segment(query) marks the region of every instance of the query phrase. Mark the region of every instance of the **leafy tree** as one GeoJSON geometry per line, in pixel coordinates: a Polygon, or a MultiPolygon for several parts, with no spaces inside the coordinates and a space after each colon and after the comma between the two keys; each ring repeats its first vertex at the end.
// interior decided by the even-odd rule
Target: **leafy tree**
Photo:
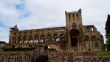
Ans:
{"type": "Polygon", "coordinates": [[[107,50],[110,50],[110,36],[107,36],[106,44],[107,48],[107,50]]]}
{"type": "Polygon", "coordinates": [[[6,44],[6,42],[4,41],[0,41],[0,44],[6,44]]]}
{"type": "Polygon", "coordinates": [[[105,27],[106,34],[106,38],[108,36],[110,36],[110,15],[108,15],[105,27]]]}
{"type": "Polygon", "coordinates": [[[107,41],[106,40],[107,46],[107,50],[110,50],[110,15],[108,15],[107,20],[105,26],[106,35],[107,41]]]}

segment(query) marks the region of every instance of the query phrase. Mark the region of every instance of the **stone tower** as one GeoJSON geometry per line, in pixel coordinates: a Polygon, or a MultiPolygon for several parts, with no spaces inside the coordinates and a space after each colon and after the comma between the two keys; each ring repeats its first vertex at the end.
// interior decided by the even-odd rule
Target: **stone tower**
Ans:
{"type": "Polygon", "coordinates": [[[15,48],[15,44],[14,46],[13,44],[17,43],[18,40],[16,40],[18,31],[18,28],[16,24],[14,27],[10,28],[10,31],[9,42],[11,46],[11,47],[15,48]]]}
{"type": "Polygon", "coordinates": [[[83,38],[83,26],[82,22],[81,9],[77,10],[79,11],[67,12],[65,11],[66,20],[66,24],[67,36],[67,51],[68,49],[74,51],[79,51],[80,49],[80,43],[82,42],[83,38]]]}

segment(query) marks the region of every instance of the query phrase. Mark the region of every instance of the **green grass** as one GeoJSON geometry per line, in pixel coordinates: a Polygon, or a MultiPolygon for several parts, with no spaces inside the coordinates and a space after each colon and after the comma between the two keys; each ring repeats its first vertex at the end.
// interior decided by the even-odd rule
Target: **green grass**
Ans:
{"type": "Polygon", "coordinates": [[[100,51],[95,53],[97,54],[95,55],[105,57],[110,57],[110,51],[100,51]]]}

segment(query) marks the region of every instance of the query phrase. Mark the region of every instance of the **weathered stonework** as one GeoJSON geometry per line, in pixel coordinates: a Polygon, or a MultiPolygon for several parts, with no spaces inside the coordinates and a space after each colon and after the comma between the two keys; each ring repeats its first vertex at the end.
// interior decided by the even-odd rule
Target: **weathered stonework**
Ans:
{"type": "Polygon", "coordinates": [[[110,60],[110,58],[106,57],[100,57],[95,55],[95,53],[91,52],[84,52],[86,53],[79,52],[75,53],[71,52],[51,52],[49,55],[49,62],[109,62],[110,60]]]}
{"type": "Polygon", "coordinates": [[[93,25],[84,25],[82,24],[82,20],[81,9],[80,9],[77,11],[69,12],[65,11],[66,21],[66,26],[62,27],[58,27],[48,28],[40,29],[24,30],[19,30],[17,26],[17,25],[12,28],[11,28],[10,32],[9,43],[9,47],[12,48],[35,48],[39,46],[46,46],[46,44],[49,48],[53,48],[58,50],[62,50],[76,52],[85,52],[98,51],[102,51],[103,49],[103,36],[99,33],[101,32],[97,31],[96,27],[93,25]]]}
{"type": "Polygon", "coordinates": [[[41,47],[37,48],[33,51],[17,51],[13,52],[11,51],[5,52],[1,52],[0,55],[0,62],[40,62],[40,58],[39,58],[40,56],[43,60],[43,56],[45,58],[46,57],[44,52],[44,48],[39,48],[41,47]]]}
{"type": "Polygon", "coordinates": [[[0,62],[110,62],[110,58],[106,57],[100,57],[96,56],[93,52],[82,52],[84,53],[80,52],[75,52],[77,53],[72,52],[60,51],[50,51],[49,50],[48,55],[46,55],[45,50],[44,48],[37,48],[36,50],[32,51],[22,52],[24,51],[20,52],[1,52],[0,55],[0,62]]]}
{"type": "Polygon", "coordinates": [[[96,56],[94,52],[97,51],[102,51],[103,49],[104,44],[103,41],[103,37],[100,33],[96,28],[94,25],[83,25],[82,20],[81,9],[80,9],[77,11],[69,12],[65,11],[66,22],[66,26],[62,27],[57,27],[49,28],[39,29],[23,30],[19,30],[17,26],[17,25],[12,28],[11,28],[10,32],[8,48],[36,48],[35,50],[31,51],[25,51],[5,52],[0,52],[0,62],[110,62],[110,58],[106,57],[100,57],[96,56]],[[54,50],[51,50],[52,49],[54,50]]]}

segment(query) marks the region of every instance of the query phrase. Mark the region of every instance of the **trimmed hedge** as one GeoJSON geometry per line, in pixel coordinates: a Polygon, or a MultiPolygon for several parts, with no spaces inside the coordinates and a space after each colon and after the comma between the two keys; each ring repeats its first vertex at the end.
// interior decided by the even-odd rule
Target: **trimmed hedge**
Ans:
{"type": "Polygon", "coordinates": [[[3,48],[3,51],[31,51],[35,49],[36,48],[3,48]]]}

